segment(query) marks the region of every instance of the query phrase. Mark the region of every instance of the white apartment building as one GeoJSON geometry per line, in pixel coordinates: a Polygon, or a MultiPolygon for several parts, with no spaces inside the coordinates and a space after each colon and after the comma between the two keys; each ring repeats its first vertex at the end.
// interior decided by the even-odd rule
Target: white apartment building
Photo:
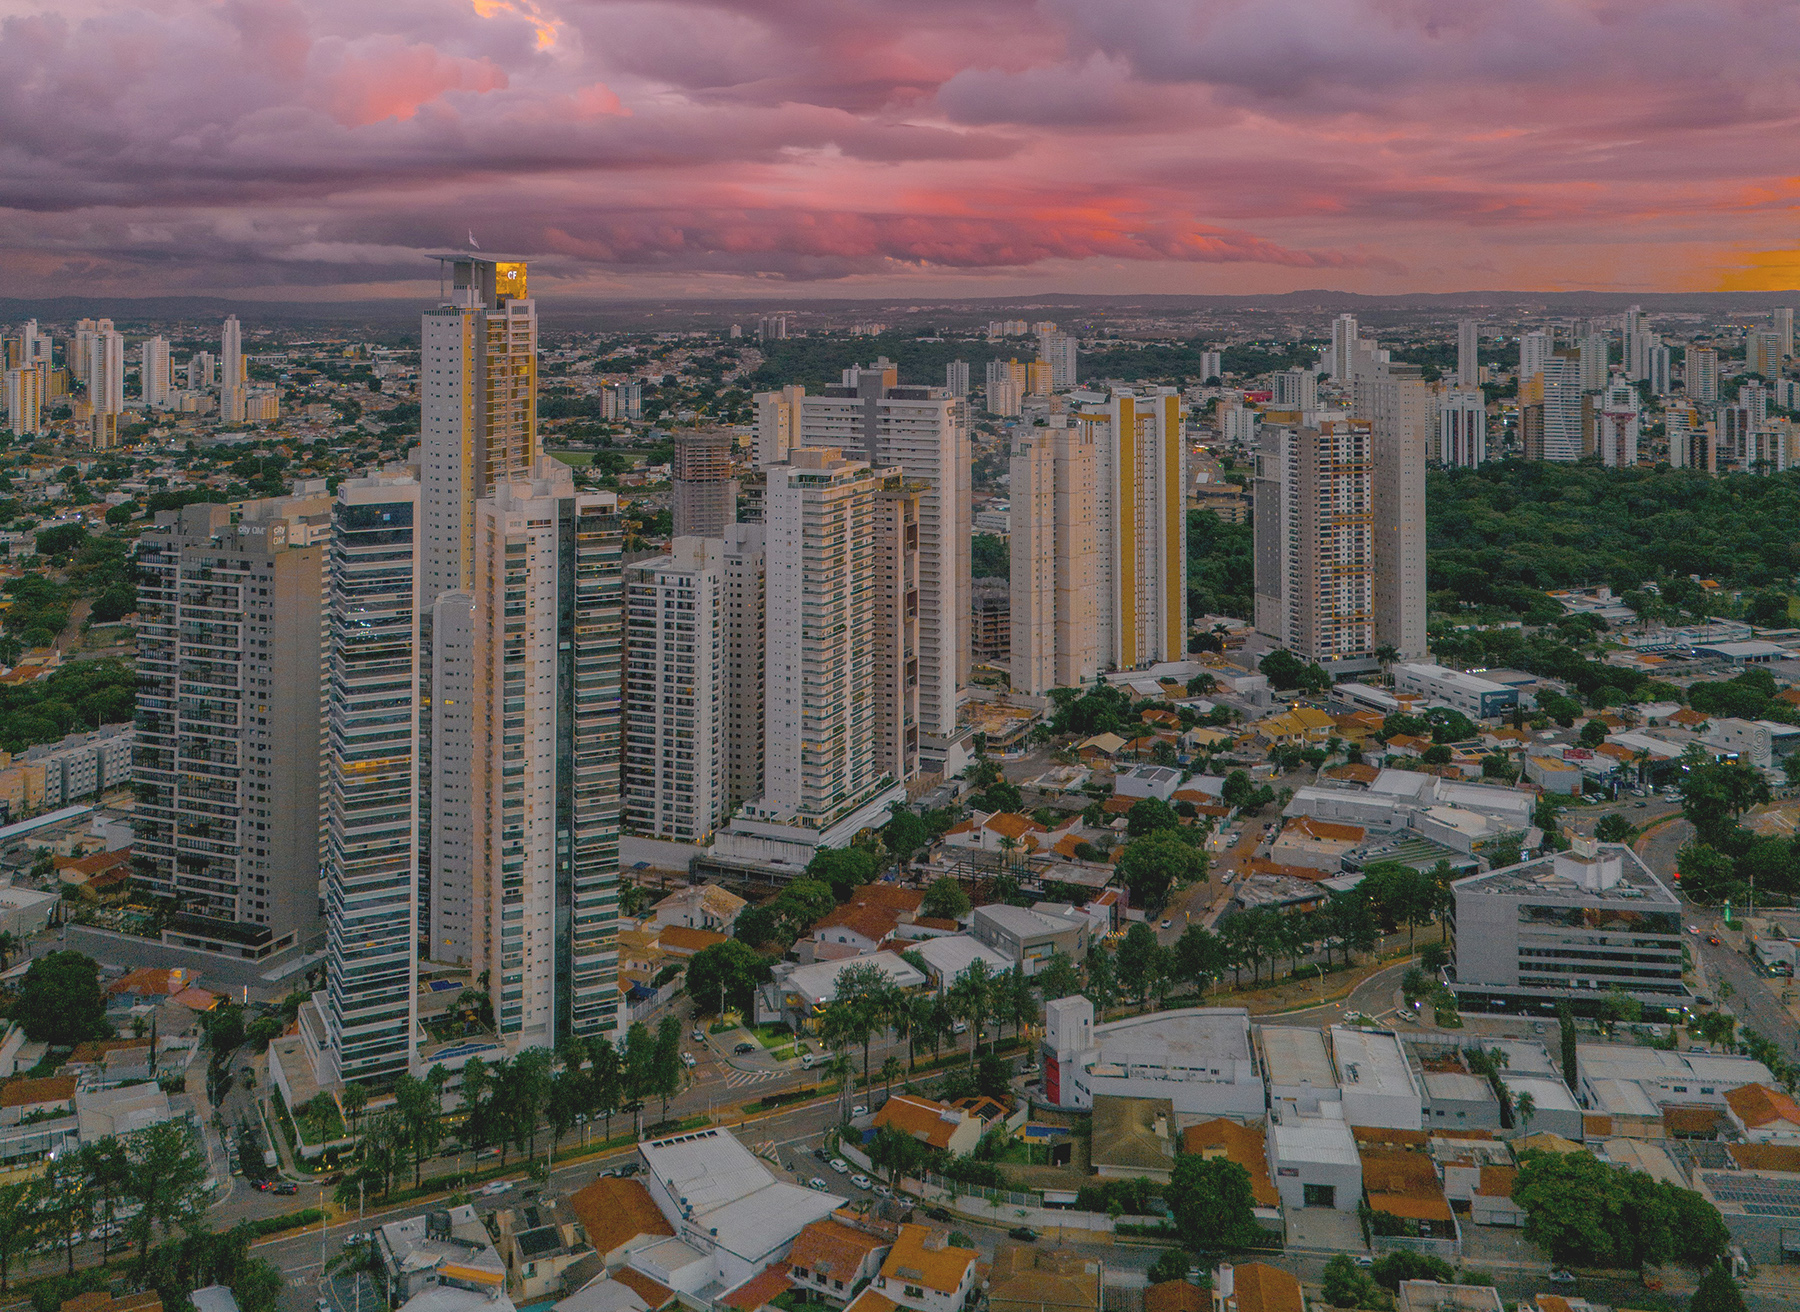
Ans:
{"type": "Polygon", "coordinates": [[[431,659],[429,726],[432,767],[424,775],[429,797],[428,845],[423,854],[436,875],[420,913],[429,927],[428,952],[432,962],[465,965],[472,960],[474,899],[473,877],[474,733],[473,594],[458,590],[440,595],[430,607],[431,659]]]}
{"type": "Polygon", "coordinates": [[[754,394],[757,416],[757,433],[754,451],[755,463],[759,468],[785,461],[790,448],[802,445],[800,430],[801,399],[806,389],[799,385],[789,385],[779,390],[754,394]]]}
{"type": "Polygon", "coordinates": [[[1584,448],[1583,398],[1579,360],[1575,353],[1558,351],[1550,354],[1538,370],[1542,401],[1534,406],[1528,403],[1524,408],[1526,458],[1562,462],[1575,462],[1581,458],[1584,448]],[[1534,426],[1532,410],[1538,412],[1534,426]]]}
{"type": "Polygon", "coordinates": [[[1273,375],[1273,383],[1271,404],[1276,409],[1309,411],[1317,409],[1317,376],[1310,370],[1293,369],[1279,372],[1273,375]]]}
{"type": "Polygon", "coordinates": [[[1333,377],[1341,383],[1348,383],[1352,369],[1353,356],[1359,336],[1359,328],[1355,316],[1348,314],[1339,314],[1332,323],[1331,345],[1329,349],[1329,368],[1333,377]]]}
{"type": "Polygon", "coordinates": [[[1438,445],[1440,462],[1446,466],[1472,468],[1486,462],[1486,408],[1484,395],[1479,388],[1458,387],[1446,391],[1440,396],[1438,412],[1438,445]]]}
{"type": "Polygon", "coordinates": [[[1363,660],[1375,651],[1374,518],[1370,424],[1359,420],[1322,420],[1315,426],[1270,426],[1264,430],[1255,479],[1255,627],[1303,659],[1320,661],[1363,660]]]}
{"type": "Polygon", "coordinates": [[[1521,335],[1520,342],[1519,382],[1522,386],[1525,380],[1541,372],[1554,350],[1554,334],[1545,330],[1537,330],[1521,335]]]}
{"type": "Polygon", "coordinates": [[[140,393],[146,405],[154,409],[165,409],[169,406],[173,380],[169,342],[166,337],[157,336],[145,339],[140,348],[140,393]]]}
{"type": "Polygon", "coordinates": [[[1014,688],[1037,696],[1052,687],[1086,685],[1109,663],[1100,650],[1098,614],[1104,607],[1097,593],[1099,573],[1095,522],[1101,426],[1084,421],[1071,425],[1065,415],[1051,415],[1048,428],[1021,429],[1016,435],[1010,466],[1011,511],[1010,568],[1011,681],[1014,688]]]}
{"type": "Polygon", "coordinates": [[[1458,340],[1456,384],[1461,389],[1477,389],[1480,383],[1479,351],[1481,332],[1480,322],[1473,319],[1463,319],[1458,322],[1458,340]]]}
{"type": "Polygon", "coordinates": [[[89,340],[87,371],[89,401],[95,413],[117,415],[124,412],[124,375],[125,369],[123,336],[108,328],[93,333],[89,340]]]}
{"type": "Polygon", "coordinates": [[[1607,336],[1601,333],[1591,333],[1580,339],[1579,350],[1581,385],[1583,392],[1604,390],[1607,385],[1609,370],[1609,344],[1607,336]]]}
{"type": "MultiPolygon", "coordinates": [[[[420,934],[436,947],[435,905],[439,888],[457,906],[473,906],[472,849],[460,840],[465,822],[459,785],[437,782],[433,678],[439,666],[434,631],[437,599],[449,593],[472,593],[475,505],[499,481],[532,478],[539,455],[536,412],[537,322],[525,264],[458,255],[447,258],[452,288],[450,301],[422,314],[420,372],[421,433],[419,451],[422,626],[421,631],[419,865],[420,934]],[[453,809],[444,841],[437,840],[434,805],[441,794],[453,809]]],[[[446,742],[450,770],[462,772],[472,749],[467,737],[446,742]]],[[[464,718],[453,715],[444,727],[453,735],[467,732],[464,718]]],[[[447,960],[460,960],[446,938],[447,960]]],[[[441,922],[447,935],[458,913],[441,922]]]]}
{"type": "Polygon", "coordinates": [[[220,362],[221,366],[219,415],[222,422],[233,423],[242,422],[245,417],[247,374],[242,348],[241,326],[235,315],[227,316],[222,326],[220,362]]]}
{"type": "Polygon", "coordinates": [[[745,808],[745,815],[807,830],[824,830],[862,805],[886,783],[879,767],[876,737],[876,585],[877,581],[876,496],[883,482],[899,472],[846,458],[837,448],[791,449],[788,464],[769,467],[765,517],[765,682],[762,795],[745,808]]]}
{"type": "Polygon", "coordinates": [[[1684,376],[1686,397],[1690,402],[1716,402],[1719,398],[1719,357],[1716,349],[1690,346],[1686,351],[1684,376]]]}
{"type": "Polygon", "coordinates": [[[947,740],[956,734],[959,690],[966,681],[971,659],[967,634],[970,614],[971,476],[965,404],[939,388],[899,386],[896,367],[880,359],[871,367],[846,369],[842,385],[801,399],[801,436],[809,448],[836,448],[880,470],[897,466],[909,482],[919,483],[918,724],[924,736],[947,740]]]}
{"type": "Polygon", "coordinates": [[[721,565],[724,593],[726,657],[725,721],[726,809],[730,810],[762,795],[765,674],[765,526],[760,523],[736,523],[726,526],[721,565]]]}
{"type": "Polygon", "coordinates": [[[626,643],[624,785],[625,822],[638,833],[688,843],[706,843],[726,809],[726,618],[722,539],[675,537],[669,554],[635,562],[625,570],[626,643]]]}
{"type": "Polygon", "coordinates": [[[396,472],[341,483],[333,513],[329,582],[325,878],[327,931],[324,1080],[387,1082],[410,1070],[417,1026],[418,776],[420,598],[417,532],[421,488],[410,475],[396,472]]]}
{"type": "Polygon", "coordinates": [[[132,775],[139,796],[134,815],[136,880],[181,905],[163,940],[251,959],[264,958],[305,943],[318,929],[323,735],[321,670],[325,663],[324,572],[332,502],[323,494],[226,505],[201,503],[158,515],[158,525],[139,540],[138,732],[132,775]]]}
{"type": "Polygon", "coordinates": [[[1050,365],[1052,388],[1072,388],[1077,384],[1078,339],[1070,334],[1048,332],[1039,336],[1039,359],[1050,365]]]}
{"type": "Polygon", "coordinates": [[[472,968],[489,975],[497,1032],[510,1053],[610,1031],[618,1027],[617,961],[618,839],[621,715],[622,532],[614,493],[576,491],[567,467],[545,457],[533,479],[500,481],[476,506],[473,633],[473,863],[475,872],[472,968]]]}

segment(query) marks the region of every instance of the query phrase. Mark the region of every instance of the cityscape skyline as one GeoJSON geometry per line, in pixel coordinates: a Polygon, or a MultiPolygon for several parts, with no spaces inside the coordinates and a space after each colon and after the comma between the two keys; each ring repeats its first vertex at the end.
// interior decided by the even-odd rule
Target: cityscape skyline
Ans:
{"type": "Polygon", "coordinates": [[[762,294],[775,286],[932,295],[1039,290],[1276,292],[1328,284],[1361,291],[1510,287],[1706,290],[1794,286],[1790,177],[1780,161],[1794,92],[1787,71],[1794,5],[1395,7],[1368,0],[1245,4],[985,1],[888,9],[848,2],[828,5],[487,3],[415,13],[310,0],[261,25],[192,0],[150,6],[11,0],[0,58],[32,70],[0,136],[12,291],[56,295],[77,279],[105,295],[283,291],[328,299],[424,294],[424,254],[478,246],[532,261],[545,288],[567,296],[762,294]]]}

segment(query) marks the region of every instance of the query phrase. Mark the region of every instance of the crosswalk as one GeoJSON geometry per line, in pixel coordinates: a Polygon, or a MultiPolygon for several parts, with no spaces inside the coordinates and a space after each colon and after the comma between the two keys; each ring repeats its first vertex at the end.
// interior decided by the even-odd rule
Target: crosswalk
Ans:
{"type": "Polygon", "coordinates": [[[772,1070],[762,1070],[760,1071],[734,1071],[726,1076],[725,1083],[728,1088],[740,1088],[779,1077],[783,1072],[772,1070]]]}

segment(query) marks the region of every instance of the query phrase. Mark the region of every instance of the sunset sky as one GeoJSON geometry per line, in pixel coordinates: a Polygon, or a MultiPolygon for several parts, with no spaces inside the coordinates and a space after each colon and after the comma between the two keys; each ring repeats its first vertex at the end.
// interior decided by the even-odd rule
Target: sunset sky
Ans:
{"type": "Polygon", "coordinates": [[[1450,291],[1464,289],[1709,290],[1800,286],[1800,0],[503,0],[0,0],[0,296],[226,294],[287,299],[421,294],[427,253],[468,244],[532,260],[539,296],[712,295],[943,297],[1045,292],[1450,291]]]}

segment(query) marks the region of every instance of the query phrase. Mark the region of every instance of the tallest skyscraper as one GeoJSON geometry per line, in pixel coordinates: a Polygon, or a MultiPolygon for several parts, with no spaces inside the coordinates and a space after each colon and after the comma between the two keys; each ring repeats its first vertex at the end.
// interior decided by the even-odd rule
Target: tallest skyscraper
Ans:
{"type": "Polygon", "coordinates": [[[500,484],[533,477],[539,453],[536,401],[537,321],[525,264],[458,255],[442,258],[451,285],[447,302],[421,316],[420,570],[421,616],[419,931],[431,959],[459,963],[471,961],[474,870],[473,726],[469,718],[473,672],[469,656],[474,586],[476,503],[500,484]]]}

